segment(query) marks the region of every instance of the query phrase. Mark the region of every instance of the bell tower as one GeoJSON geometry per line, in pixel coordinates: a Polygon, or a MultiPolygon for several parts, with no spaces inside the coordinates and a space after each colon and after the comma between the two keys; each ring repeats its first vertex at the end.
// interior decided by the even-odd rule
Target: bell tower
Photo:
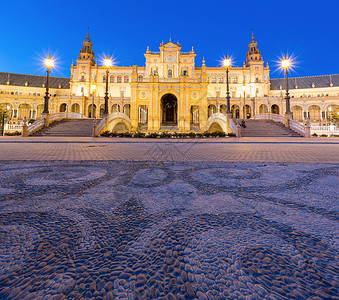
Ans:
{"type": "Polygon", "coordinates": [[[246,55],[246,65],[249,66],[253,61],[256,62],[263,62],[261,54],[258,48],[258,44],[254,39],[254,35],[252,30],[252,39],[248,46],[249,48],[249,49],[246,55]]]}
{"type": "Polygon", "coordinates": [[[90,89],[91,83],[96,82],[96,70],[97,66],[94,60],[95,56],[94,52],[92,48],[93,45],[90,39],[89,32],[88,30],[86,38],[83,42],[83,46],[80,52],[76,61],[76,66],[72,62],[71,71],[71,93],[77,96],[84,96],[88,97],[91,93],[91,87],[90,89]]]}

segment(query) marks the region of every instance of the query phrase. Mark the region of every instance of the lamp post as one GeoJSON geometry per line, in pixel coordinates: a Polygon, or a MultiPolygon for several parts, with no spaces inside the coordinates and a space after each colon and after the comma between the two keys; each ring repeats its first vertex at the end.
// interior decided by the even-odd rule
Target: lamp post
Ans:
{"type": "Polygon", "coordinates": [[[285,126],[288,127],[289,125],[289,119],[292,119],[292,114],[290,110],[290,98],[288,84],[288,70],[290,66],[290,61],[289,59],[285,57],[282,61],[282,67],[285,71],[286,85],[286,90],[285,97],[286,103],[285,122],[285,126]]]}
{"type": "Polygon", "coordinates": [[[92,93],[92,98],[91,113],[91,118],[95,117],[94,116],[94,93],[96,89],[96,85],[94,84],[91,85],[92,93]]]}
{"type": "Polygon", "coordinates": [[[106,84],[105,95],[104,100],[105,98],[104,110],[103,117],[107,116],[108,114],[108,80],[109,70],[112,66],[112,61],[109,57],[108,54],[106,58],[104,61],[104,66],[106,69],[106,84]]]}
{"type": "Polygon", "coordinates": [[[231,60],[230,60],[227,55],[223,62],[225,69],[226,67],[226,91],[227,109],[227,114],[229,118],[231,118],[230,101],[229,83],[229,68],[231,64],[231,60]]]}
{"type": "Polygon", "coordinates": [[[246,96],[246,87],[245,83],[242,87],[243,93],[243,102],[244,100],[243,109],[243,119],[245,120],[247,116],[246,115],[246,106],[245,102],[246,96]]]}
{"type": "Polygon", "coordinates": [[[44,110],[43,112],[44,114],[48,114],[49,112],[48,108],[49,104],[49,77],[51,68],[54,66],[54,62],[50,55],[49,56],[49,57],[45,59],[45,65],[47,68],[47,78],[46,89],[44,106],[44,110]]]}

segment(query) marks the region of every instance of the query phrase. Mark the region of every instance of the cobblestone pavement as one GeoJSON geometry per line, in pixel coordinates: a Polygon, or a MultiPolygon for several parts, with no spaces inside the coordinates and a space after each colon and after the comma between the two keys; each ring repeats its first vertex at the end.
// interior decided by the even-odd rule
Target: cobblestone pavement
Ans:
{"type": "Polygon", "coordinates": [[[313,139],[277,138],[244,138],[238,139],[234,138],[181,140],[137,139],[122,139],[96,138],[52,139],[26,138],[9,138],[0,139],[0,160],[101,160],[132,161],[163,161],[222,162],[289,162],[328,163],[339,162],[339,139],[335,138],[313,139]]]}
{"type": "MultiPolygon", "coordinates": [[[[0,299],[339,299],[339,237],[338,164],[278,162],[267,163],[197,162],[187,161],[167,162],[163,159],[148,161],[52,161],[65,156],[67,160],[73,157],[72,151],[79,151],[77,159],[112,158],[117,145],[79,144],[50,144],[50,149],[44,144],[32,144],[33,148],[26,151],[15,149],[21,158],[30,153],[35,161],[0,160],[0,299]]],[[[230,150],[248,153],[236,159],[254,157],[252,152],[261,153],[257,159],[264,159],[263,151],[272,152],[272,144],[266,146],[242,144],[236,149],[229,145],[209,147],[211,159],[226,158],[230,150]],[[224,148],[224,156],[215,153],[224,148]]],[[[293,154],[296,160],[301,158],[294,149],[292,154],[278,145],[274,150],[279,153],[270,156],[284,159],[293,154]]],[[[304,158],[311,161],[322,148],[310,150],[304,144],[304,158]]],[[[169,157],[169,154],[156,154],[158,150],[150,148],[148,156],[169,157]]],[[[182,155],[177,160],[183,160],[192,155],[193,147],[182,155]]],[[[132,150],[127,147],[119,158],[130,157],[132,150]]],[[[333,153],[327,152],[326,160],[334,157],[333,153]]],[[[13,155],[7,150],[6,155],[13,155]]]]}

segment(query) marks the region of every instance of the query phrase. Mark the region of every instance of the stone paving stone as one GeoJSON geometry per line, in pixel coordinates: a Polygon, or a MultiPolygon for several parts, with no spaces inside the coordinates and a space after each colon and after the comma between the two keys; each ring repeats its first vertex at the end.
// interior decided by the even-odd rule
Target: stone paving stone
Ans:
{"type": "Polygon", "coordinates": [[[305,155],[299,155],[295,146],[289,144],[290,151],[273,144],[264,145],[256,144],[173,145],[161,143],[155,148],[150,144],[104,144],[98,149],[96,144],[64,144],[24,144],[11,150],[22,160],[12,158],[12,152],[7,147],[13,144],[1,144],[0,149],[10,156],[0,161],[0,299],[247,299],[335,299],[339,294],[339,253],[338,168],[333,151],[323,145],[303,146],[305,155]],[[313,161],[319,151],[325,151],[326,156],[313,161]],[[255,162],[269,157],[277,162],[255,162]],[[23,160],[24,156],[31,156],[31,160],[23,160]]]}

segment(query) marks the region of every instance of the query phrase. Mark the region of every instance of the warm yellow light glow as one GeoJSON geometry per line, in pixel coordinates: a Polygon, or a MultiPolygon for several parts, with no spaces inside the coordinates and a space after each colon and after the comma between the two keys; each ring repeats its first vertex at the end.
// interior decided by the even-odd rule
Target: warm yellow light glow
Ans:
{"type": "Polygon", "coordinates": [[[7,108],[8,111],[10,109],[10,105],[7,105],[6,109],[7,108]]]}
{"type": "Polygon", "coordinates": [[[108,55],[107,57],[104,61],[104,65],[107,69],[108,68],[112,67],[112,61],[109,57],[108,55]]]}
{"type": "Polygon", "coordinates": [[[49,69],[53,67],[54,67],[54,61],[49,55],[49,57],[45,59],[45,66],[49,69]]]}
{"type": "Polygon", "coordinates": [[[228,68],[228,66],[229,68],[231,64],[231,60],[227,57],[225,58],[223,64],[224,62],[224,67],[228,68]]]}
{"type": "Polygon", "coordinates": [[[282,63],[282,68],[287,69],[290,67],[290,60],[286,58],[284,58],[281,63],[282,63]]]}
{"type": "Polygon", "coordinates": [[[94,84],[92,84],[91,87],[92,90],[96,90],[96,85],[94,84]]]}

